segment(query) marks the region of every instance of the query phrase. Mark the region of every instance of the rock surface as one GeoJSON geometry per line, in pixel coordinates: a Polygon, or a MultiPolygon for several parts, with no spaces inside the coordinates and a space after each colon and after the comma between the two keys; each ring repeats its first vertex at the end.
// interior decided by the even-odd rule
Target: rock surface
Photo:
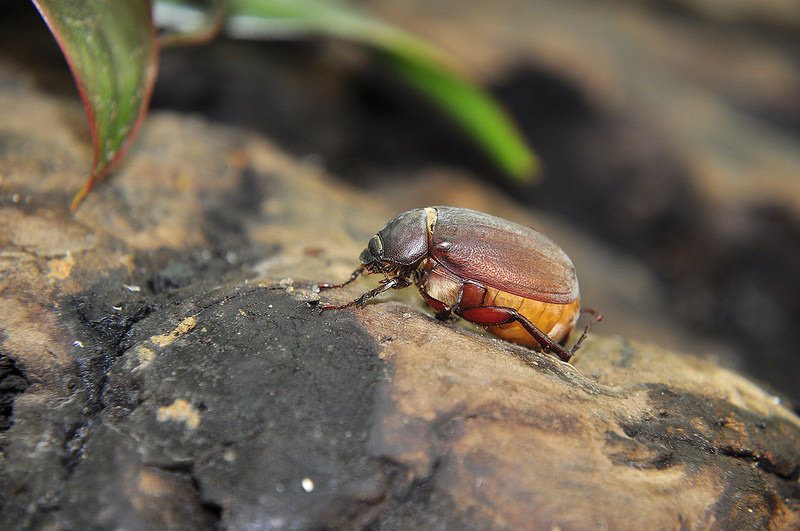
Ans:
{"type": "MultiPolygon", "coordinates": [[[[312,164],[298,163],[260,138],[183,117],[157,114],[149,119],[130,158],[112,180],[96,190],[73,217],[66,209],[90,157],[86,141],[55,116],[79,116],[79,108],[36,93],[25,77],[4,66],[0,75],[15,81],[0,90],[0,108],[11,110],[0,125],[0,293],[0,421],[0,499],[4,528],[125,529],[416,528],[796,528],[800,523],[800,420],[772,394],[714,363],[617,336],[592,335],[571,364],[430,317],[410,290],[361,310],[319,313],[311,283],[345,277],[365,240],[396,212],[383,200],[335,183],[312,164]]],[[[373,284],[366,279],[325,298],[345,302],[373,284]]]]}

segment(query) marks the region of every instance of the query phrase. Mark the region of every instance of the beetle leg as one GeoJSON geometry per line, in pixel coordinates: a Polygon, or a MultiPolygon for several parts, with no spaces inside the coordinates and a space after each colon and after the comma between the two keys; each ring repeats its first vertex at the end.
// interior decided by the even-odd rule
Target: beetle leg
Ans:
{"type": "Polygon", "coordinates": [[[428,305],[435,311],[435,317],[439,320],[446,320],[451,317],[452,309],[442,302],[430,296],[425,290],[424,286],[419,286],[419,292],[428,305]]]}
{"type": "Polygon", "coordinates": [[[382,280],[378,287],[369,291],[352,301],[343,305],[324,305],[319,308],[323,311],[334,309],[344,309],[352,306],[363,307],[367,301],[391,289],[397,289],[404,288],[410,285],[410,281],[406,278],[402,277],[395,277],[382,280]]]}
{"type": "Polygon", "coordinates": [[[459,312],[461,308],[467,308],[482,307],[486,294],[486,288],[474,282],[464,281],[459,291],[455,305],[453,307],[453,311],[457,313],[459,312]]]}
{"type": "Polygon", "coordinates": [[[444,302],[433,297],[428,293],[427,288],[424,284],[419,284],[419,291],[426,302],[435,312],[435,317],[440,320],[446,320],[458,314],[462,306],[474,307],[481,304],[486,290],[474,283],[464,282],[458,291],[455,302],[451,307],[444,302]]]}
{"type": "Polygon", "coordinates": [[[316,286],[318,290],[339,288],[343,287],[349,284],[354,281],[364,272],[365,268],[362,266],[355,270],[351,275],[349,279],[342,283],[336,284],[323,283],[316,286]]]}
{"type": "Polygon", "coordinates": [[[552,352],[567,363],[572,355],[571,351],[552,339],[544,332],[533,324],[525,317],[512,308],[496,306],[480,306],[466,309],[459,309],[457,313],[466,320],[482,326],[496,326],[519,322],[544,350],[552,352]]]}
{"type": "Polygon", "coordinates": [[[593,315],[593,319],[585,328],[581,336],[573,346],[570,352],[574,355],[579,348],[593,326],[598,322],[603,320],[604,316],[595,310],[586,308],[581,310],[582,313],[588,313],[593,315]]]}

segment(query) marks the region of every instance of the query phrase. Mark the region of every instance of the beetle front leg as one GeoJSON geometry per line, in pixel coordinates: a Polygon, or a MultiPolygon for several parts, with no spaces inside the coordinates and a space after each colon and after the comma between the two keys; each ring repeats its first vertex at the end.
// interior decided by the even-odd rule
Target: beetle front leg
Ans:
{"type": "Polygon", "coordinates": [[[458,315],[471,322],[483,326],[497,326],[519,322],[544,350],[556,354],[561,360],[568,362],[572,355],[571,351],[552,339],[544,332],[533,324],[525,317],[512,308],[493,306],[482,306],[464,309],[458,309],[458,315]]]}
{"type": "Polygon", "coordinates": [[[356,299],[343,305],[324,305],[320,307],[321,311],[336,309],[342,309],[354,306],[363,307],[367,301],[391,289],[397,289],[404,288],[410,285],[408,279],[400,277],[396,277],[388,279],[384,279],[378,287],[363,294],[356,299]]]}
{"type": "Polygon", "coordinates": [[[329,289],[341,288],[346,286],[356,280],[366,269],[362,266],[355,270],[351,275],[349,279],[342,283],[338,284],[332,284],[326,283],[318,284],[317,287],[318,290],[329,289]]]}

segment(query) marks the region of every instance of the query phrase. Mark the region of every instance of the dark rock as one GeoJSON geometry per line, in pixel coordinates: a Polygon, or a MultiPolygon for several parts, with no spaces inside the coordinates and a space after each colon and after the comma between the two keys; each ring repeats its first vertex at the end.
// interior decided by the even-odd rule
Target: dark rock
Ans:
{"type": "Polygon", "coordinates": [[[71,494],[62,510],[74,528],[107,527],[112,523],[135,529],[172,527],[177,521],[184,528],[212,527],[219,522],[228,528],[312,528],[343,525],[386,496],[381,463],[365,451],[376,387],[385,376],[385,365],[376,357],[377,346],[350,316],[329,314],[323,318],[306,305],[271,289],[230,287],[216,292],[213,297],[185,293],[182,305],[196,308],[189,317],[159,311],[134,326],[136,339],[110,370],[101,412],[93,421],[80,459],[66,485],[71,494]],[[207,518],[187,521],[183,513],[207,518]],[[170,485],[176,481],[180,487],[174,494],[170,485]]]}

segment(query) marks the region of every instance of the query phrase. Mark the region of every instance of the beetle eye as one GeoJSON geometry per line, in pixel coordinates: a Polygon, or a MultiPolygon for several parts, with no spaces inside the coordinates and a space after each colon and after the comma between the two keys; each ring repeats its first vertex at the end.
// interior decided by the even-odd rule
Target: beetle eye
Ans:
{"type": "Polygon", "coordinates": [[[383,246],[379,236],[376,235],[372,237],[368,245],[368,249],[374,260],[381,260],[383,256],[383,246]]]}
{"type": "Polygon", "coordinates": [[[365,248],[361,253],[359,258],[360,262],[364,265],[367,265],[375,261],[375,260],[370,253],[368,248],[365,248]]]}
{"type": "Polygon", "coordinates": [[[362,252],[359,258],[362,264],[367,265],[382,260],[382,254],[383,248],[380,238],[376,235],[371,238],[367,247],[362,252]]]}

